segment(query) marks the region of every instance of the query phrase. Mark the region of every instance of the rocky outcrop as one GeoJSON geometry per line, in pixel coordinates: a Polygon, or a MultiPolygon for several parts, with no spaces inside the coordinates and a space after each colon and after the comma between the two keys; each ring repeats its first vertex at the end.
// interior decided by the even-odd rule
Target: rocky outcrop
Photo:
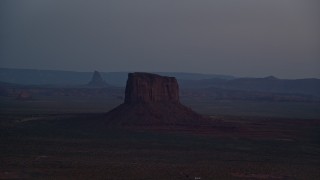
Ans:
{"type": "Polygon", "coordinates": [[[208,123],[209,119],[205,118],[187,107],[181,104],[179,100],[179,87],[177,81],[174,77],[166,77],[149,73],[129,73],[125,93],[125,99],[124,103],[107,113],[106,117],[108,124],[115,124],[127,126],[165,126],[170,125],[174,126],[181,125],[192,125],[204,123],[208,123]]]}
{"type": "Polygon", "coordinates": [[[125,103],[149,103],[166,102],[179,103],[179,89],[177,81],[174,77],[166,77],[154,74],[146,73],[129,73],[126,87],[125,96],[125,103]]]}
{"type": "Polygon", "coordinates": [[[87,85],[91,87],[105,87],[109,86],[102,77],[98,71],[94,71],[94,73],[91,80],[87,85]]]}

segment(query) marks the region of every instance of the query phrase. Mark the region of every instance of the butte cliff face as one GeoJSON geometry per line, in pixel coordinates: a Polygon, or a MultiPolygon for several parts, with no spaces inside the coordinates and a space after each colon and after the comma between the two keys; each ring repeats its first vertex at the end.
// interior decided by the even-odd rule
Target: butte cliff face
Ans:
{"type": "Polygon", "coordinates": [[[179,98],[179,87],[177,81],[174,77],[167,77],[149,73],[129,73],[125,93],[125,99],[124,103],[107,113],[106,118],[109,124],[127,125],[129,126],[133,125],[144,126],[155,126],[178,125],[193,125],[208,121],[208,119],[198,114],[180,103],[179,98]]]}
{"type": "Polygon", "coordinates": [[[166,103],[179,103],[179,87],[177,81],[174,77],[166,77],[154,74],[146,73],[129,73],[126,87],[125,96],[125,103],[131,104],[140,103],[159,103],[157,102],[166,103]]]}

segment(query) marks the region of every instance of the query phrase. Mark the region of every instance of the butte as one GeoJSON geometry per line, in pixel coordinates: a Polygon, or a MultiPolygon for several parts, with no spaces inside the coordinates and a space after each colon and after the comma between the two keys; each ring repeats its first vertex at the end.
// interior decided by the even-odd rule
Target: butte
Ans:
{"type": "Polygon", "coordinates": [[[126,85],[125,94],[125,99],[123,103],[106,114],[107,123],[109,124],[127,126],[190,126],[203,124],[207,124],[210,120],[195,112],[191,109],[181,104],[179,98],[179,87],[176,78],[172,77],[161,76],[156,74],[135,72],[137,73],[129,73],[126,85]]]}

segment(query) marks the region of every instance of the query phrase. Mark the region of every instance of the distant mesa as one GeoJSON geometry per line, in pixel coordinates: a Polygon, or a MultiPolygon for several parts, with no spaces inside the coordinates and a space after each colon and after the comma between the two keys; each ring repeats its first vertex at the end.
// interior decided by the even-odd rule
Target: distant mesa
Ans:
{"type": "Polygon", "coordinates": [[[161,125],[190,125],[208,121],[208,119],[193,111],[189,108],[181,104],[179,100],[179,87],[177,81],[174,77],[168,77],[155,74],[137,72],[139,73],[129,73],[128,76],[125,92],[125,98],[124,103],[107,113],[107,122],[111,124],[126,125],[140,125],[144,126],[161,125]]]}
{"type": "Polygon", "coordinates": [[[91,80],[87,85],[90,87],[107,87],[109,86],[102,77],[100,73],[98,71],[94,71],[94,73],[91,80]]]}

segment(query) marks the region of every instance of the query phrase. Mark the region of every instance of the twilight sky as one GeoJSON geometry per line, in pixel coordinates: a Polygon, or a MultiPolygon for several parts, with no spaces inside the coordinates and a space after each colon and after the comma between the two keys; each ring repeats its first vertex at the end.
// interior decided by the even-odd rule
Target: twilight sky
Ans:
{"type": "Polygon", "coordinates": [[[89,71],[95,70],[104,71],[145,71],[158,72],[163,71],[207,73],[259,77],[273,75],[282,78],[291,78],[320,77],[320,0],[314,0],[112,0],[26,0],[0,0],[0,67],[89,71]]]}

